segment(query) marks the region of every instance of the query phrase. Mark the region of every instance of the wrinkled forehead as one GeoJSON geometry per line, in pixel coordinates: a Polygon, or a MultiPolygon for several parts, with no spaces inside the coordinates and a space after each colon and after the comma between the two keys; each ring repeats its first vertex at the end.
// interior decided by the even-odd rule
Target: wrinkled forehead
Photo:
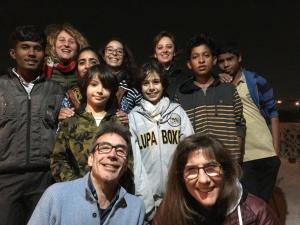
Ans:
{"type": "Polygon", "coordinates": [[[116,145],[123,145],[127,147],[128,146],[126,140],[120,135],[116,133],[105,133],[103,134],[96,139],[95,144],[103,142],[105,142],[115,146],[116,145]]]}

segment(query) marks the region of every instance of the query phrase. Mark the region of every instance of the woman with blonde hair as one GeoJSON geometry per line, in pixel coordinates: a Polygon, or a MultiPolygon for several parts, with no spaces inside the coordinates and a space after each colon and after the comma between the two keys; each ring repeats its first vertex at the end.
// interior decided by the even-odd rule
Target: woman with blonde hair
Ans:
{"type": "Polygon", "coordinates": [[[86,38],[75,28],[69,23],[65,23],[63,24],[57,24],[48,26],[46,30],[47,39],[46,54],[45,72],[48,78],[57,81],[64,89],[67,94],[72,94],[68,92],[70,91],[72,92],[72,88],[77,85],[77,78],[75,73],[77,64],[77,59],[79,51],[83,48],[88,46],[88,42],[86,38]]]}

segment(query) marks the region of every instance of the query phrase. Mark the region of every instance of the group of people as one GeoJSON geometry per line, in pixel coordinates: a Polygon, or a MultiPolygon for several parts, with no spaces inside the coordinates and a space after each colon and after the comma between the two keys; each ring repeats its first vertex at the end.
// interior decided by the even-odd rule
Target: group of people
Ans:
{"type": "Polygon", "coordinates": [[[277,217],[268,205],[275,183],[280,164],[278,156],[279,146],[279,120],[272,89],[263,77],[242,68],[242,55],[236,43],[224,42],[217,43],[207,34],[196,35],[186,43],[186,68],[179,66],[176,60],[178,53],[174,35],[166,31],[159,32],[153,39],[153,51],[150,60],[138,67],[128,46],[120,38],[110,38],[98,52],[90,46],[85,36],[70,24],[50,25],[43,32],[32,25],[18,26],[11,35],[10,55],[15,61],[15,67],[0,75],[0,136],[2,144],[0,148],[0,217],[3,224],[91,224],[170,224],[175,225],[198,224],[279,224],[277,217]],[[220,73],[212,73],[216,64],[220,73]]]}

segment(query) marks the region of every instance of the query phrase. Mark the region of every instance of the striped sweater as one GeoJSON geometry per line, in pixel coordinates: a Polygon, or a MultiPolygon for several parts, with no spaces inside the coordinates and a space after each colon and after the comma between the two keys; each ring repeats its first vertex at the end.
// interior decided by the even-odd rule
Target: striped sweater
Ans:
{"type": "Polygon", "coordinates": [[[224,84],[217,80],[216,80],[204,91],[193,83],[192,79],[179,86],[181,87],[176,91],[176,95],[175,99],[179,102],[186,112],[190,119],[194,129],[195,133],[199,133],[208,134],[216,138],[222,142],[230,153],[231,157],[236,160],[242,160],[242,154],[240,146],[239,147],[238,137],[245,137],[245,121],[243,115],[243,106],[240,98],[235,88],[232,84],[224,84]]]}

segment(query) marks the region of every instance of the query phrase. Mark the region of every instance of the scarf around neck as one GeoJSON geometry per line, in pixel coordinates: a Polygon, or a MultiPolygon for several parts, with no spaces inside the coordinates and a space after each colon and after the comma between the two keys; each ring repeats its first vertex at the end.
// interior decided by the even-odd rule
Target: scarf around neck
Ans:
{"type": "Polygon", "coordinates": [[[142,107],[151,118],[155,120],[153,121],[159,121],[164,112],[167,110],[170,104],[170,101],[168,97],[163,97],[158,103],[154,105],[150,102],[144,99],[141,100],[141,105],[142,107]]]}
{"type": "Polygon", "coordinates": [[[53,73],[53,68],[57,69],[60,72],[64,74],[75,70],[76,68],[76,61],[72,60],[69,64],[65,65],[62,63],[56,63],[49,57],[48,56],[46,62],[45,66],[44,71],[48,78],[52,78],[51,77],[53,73]]]}

